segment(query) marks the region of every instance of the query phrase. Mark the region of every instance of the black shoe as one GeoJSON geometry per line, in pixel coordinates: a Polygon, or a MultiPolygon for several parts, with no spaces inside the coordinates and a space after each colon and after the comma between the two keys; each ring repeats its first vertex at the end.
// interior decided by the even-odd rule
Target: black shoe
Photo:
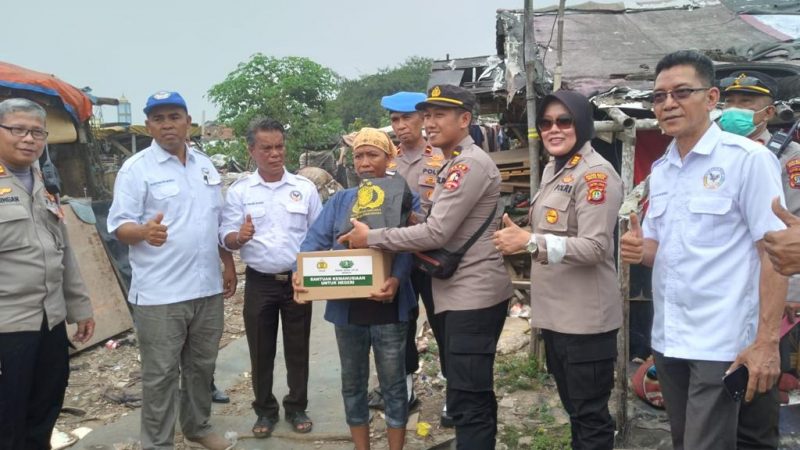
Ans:
{"type": "Polygon", "coordinates": [[[440,417],[440,425],[444,428],[454,428],[454,419],[450,416],[444,411],[443,411],[440,417]]]}
{"type": "Polygon", "coordinates": [[[212,392],[212,402],[215,403],[225,404],[230,403],[230,399],[229,396],[225,394],[225,392],[218,389],[214,389],[212,392]]]}
{"type": "Polygon", "coordinates": [[[419,400],[415,393],[412,391],[410,400],[408,402],[408,407],[409,411],[411,411],[416,408],[419,404],[419,400]]]}

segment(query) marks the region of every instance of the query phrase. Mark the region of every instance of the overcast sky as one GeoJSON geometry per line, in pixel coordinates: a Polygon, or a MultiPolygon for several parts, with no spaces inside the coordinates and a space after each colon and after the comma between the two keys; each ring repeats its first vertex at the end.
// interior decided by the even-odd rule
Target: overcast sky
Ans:
{"type": "MultiPolygon", "coordinates": [[[[217,110],[205,97],[207,90],[253,54],[259,52],[272,56],[304,56],[332,69],[341,75],[351,78],[395,65],[411,56],[422,56],[436,59],[495,54],[495,13],[498,8],[523,8],[523,0],[292,0],[259,0],[196,1],[140,0],[123,2],[94,0],[64,1],[28,0],[4,3],[2,10],[3,23],[0,27],[0,60],[55,75],[78,87],[91,86],[95,95],[117,97],[124,94],[133,104],[134,122],[143,123],[142,107],[148,95],[159,90],[177,90],[185,97],[195,121],[214,118],[217,110]]],[[[116,121],[116,109],[106,107],[103,114],[106,122],[116,121]]],[[[553,0],[535,0],[536,8],[553,4],[553,0]]]]}

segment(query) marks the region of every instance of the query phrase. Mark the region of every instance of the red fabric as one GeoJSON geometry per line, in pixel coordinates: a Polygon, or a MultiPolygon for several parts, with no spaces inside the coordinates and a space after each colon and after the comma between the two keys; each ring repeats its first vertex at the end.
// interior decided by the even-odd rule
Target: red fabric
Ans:
{"type": "Polygon", "coordinates": [[[664,135],[658,130],[642,130],[637,131],[635,152],[634,165],[634,185],[638,185],[642,181],[649,175],[652,164],[664,154],[668,145],[672,139],[670,136],[664,135]]]}
{"type": "Polygon", "coordinates": [[[53,75],[39,72],[28,69],[8,63],[0,62],[0,79],[7,82],[31,85],[50,89],[56,91],[59,95],[64,103],[70,105],[77,115],[81,123],[87,120],[92,116],[92,103],[88,96],[75,87],[59,79],[53,75]]]}

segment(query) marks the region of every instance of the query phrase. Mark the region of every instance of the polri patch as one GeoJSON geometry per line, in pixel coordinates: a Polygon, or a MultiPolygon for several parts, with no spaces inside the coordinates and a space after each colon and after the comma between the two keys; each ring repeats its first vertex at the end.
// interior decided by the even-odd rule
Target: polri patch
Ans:
{"type": "Polygon", "coordinates": [[[800,159],[793,159],[789,161],[785,165],[789,181],[790,188],[795,189],[800,189],[800,159]]]}
{"type": "Polygon", "coordinates": [[[561,192],[569,194],[572,191],[573,187],[571,184],[559,184],[555,186],[554,190],[558,192],[561,192]]]}
{"type": "Polygon", "coordinates": [[[585,175],[584,178],[588,186],[587,201],[591,204],[601,204],[605,202],[605,195],[608,175],[606,173],[598,172],[593,172],[585,175]]]}
{"type": "Polygon", "coordinates": [[[462,163],[458,163],[451,167],[445,180],[443,188],[451,192],[456,190],[460,185],[462,179],[469,170],[469,168],[466,164],[462,163]]]}

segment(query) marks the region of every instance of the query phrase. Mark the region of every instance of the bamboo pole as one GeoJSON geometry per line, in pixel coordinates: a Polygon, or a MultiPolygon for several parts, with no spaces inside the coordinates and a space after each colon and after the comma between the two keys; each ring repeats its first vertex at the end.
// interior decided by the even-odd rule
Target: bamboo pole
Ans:
{"type": "Polygon", "coordinates": [[[562,80],[563,44],[563,30],[564,24],[565,4],[566,0],[560,0],[557,15],[557,60],[554,72],[554,77],[553,92],[558,91],[561,87],[562,80]]]}

